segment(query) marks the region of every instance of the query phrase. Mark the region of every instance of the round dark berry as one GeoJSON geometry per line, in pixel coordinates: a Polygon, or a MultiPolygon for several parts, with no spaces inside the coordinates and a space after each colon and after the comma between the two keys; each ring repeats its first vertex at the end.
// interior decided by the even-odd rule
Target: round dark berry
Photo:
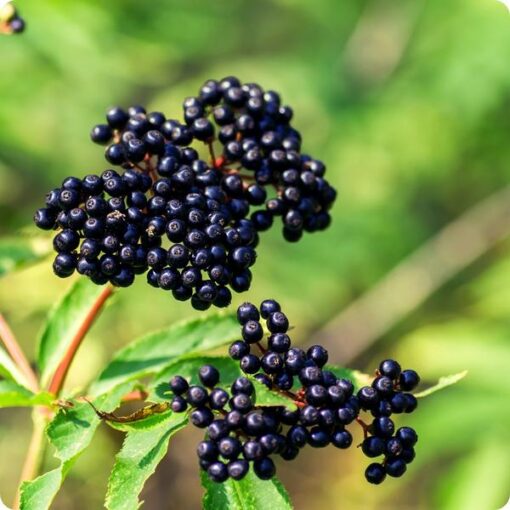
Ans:
{"type": "Polygon", "coordinates": [[[413,370],[404,370],[400,375],[399,382],[400,388],[404,391],[410,391],[414,389],[419,383],[420,379],[417,373],[413,370]]]}
{"type": "Polygon", "coordinates": [[[255,343],[260,341],[263,337],[264,332],[262,327],[260,323],[254,320],[249,320],[243,324],[242,331],[242,335],[244,340],[249,343],[255,343]]]}
{"type": "Polygon", "coordinates": [[[323,347],[319,345],[314,345],[308,349],[307,353],[307,357],[315,362],[318,367],[322,367],[327,363],[328,359],[328,354],[327,350],[323,347]]]}
{"type": "Polygon", "coordinates": [[[244,478],[248,472],[249,468],[249,464],[248,461],[241,459],[242,460],[237,460],[230,462],[227,466],[228,473],[231,478],[235,480],[240,480],[244,478]]]}
{"type": "Polygon", "coordinates": [[[229,396],[227,392],[220,388],[216,388],[211,391],[209,398],[209,404],[212,409],[219,410],[223,408],[229,400],[229,396]]]}
{"type": "Polygon", "coordinates": [[[208,398],[208,394],[204,387],[198,386],[190,386],[186,394],[187,400],[192,406],[196,407],[200,407],[206,404],[208,398]]]}
{"type": "Polygon", "coordinates": [[[231,358],[235,360],[239,360],[245,356],[250,353],[250,348],[249,344],[243,341],[239,340],[231,344],[229,350],[229,354],[231,358]]]}
{"type": "Polygon", "coordinates": [[[401,366],[395,361],[391,359],[387,359],[382,361],[379,366],[379,371],[383,377],[384,376],[391,378],[389,379],[396,380],[400,376],[401,370],[401,366]]]}
{"type": "Polygon", "coordinates": [[[214,419],[214,416],[210,409],[206,408],[200,408],[193,411],[190,416],[190,420],[193,425],[199,428],[204,428],[211,424],[214,419]]]}
{"type": "Polygon", "coordinates": [[[244,394],[249,396],[253,394],[254,390],[253,384],[250,380],[245,377],[238,377],[233,383],[231,387],[231,391],[233,395],[244,394]]]}
{"type": "Polygon", "coordinates": [[[381,464],[377,463],[372,463],[366,468],[365,475],[366,480],[370,483],[377,485],[382,483],[386,477],[386,473],[385,469],[381,464]]]}
{"type": "Polygon", "coordinates": [[[263,301],[260,306],[260,311],[262,318],[267,319],[268,319],[271,314],[276,312],[280,312],[281,308],[279,304],[275,300],[269,299],[263,301]]]}
{"type": "Polygon", "coordinates": [[[406,463],[401,459],[391,459],[386,462],[385,468],[386,472],[389,476],[396,477],[401,477],[405,472],[407,468],[406,463]]]}
{"type": "Polygon", "coordinates": [[[200,459],[206,460],[212,462],[216,461],[218,456],[218,449],[215,442],[208,440],[204,440],[198,444],[197,450],[197,454],[200,459]]]}
{"type": "Polygon", "coordinates": [[[260,361],[258,357],[252,354],[249,354],[242,357],[240,361],[240,366],[243,372],[250,374],[255,374],[260,368],[260,361]]]}
{"type": "Polygon", "coordinates": [[[253,321],[258,322],[260,319],[260,315],[258,310],[253,304],[246,302],[239,306],[237,310],[237,316],[239,323],[243,325],[249,321],[253,321]]]}
{"type": "Polygon", "coordinates": [[[274,312],[269,315],[267,322],[267,327],[271,333],[286,333],[289,327],[289,323],[287,317],[281,312],[274,312]]]}
{"type": "Polygon", "coordinates": [[[219,382],[220,376],[219,372],[214,366],[210,365],[203,365],[199,370],[199,376],[200,380],[204,386],[211,388],[215,386],[219,382]]]}
{"type": "Polygon", "coordinates": [[[385,441],[379,437],[372,436],[365,439],[364,440],[361,447],[363,452],[366,456],[371,458],[381,456],[385,450],[385,441]]]}
{"type": "Polygon", "coordinates": [[[187,408],[187,403],[185,399],[179,396],[175,396],[172,400],[170,406],[173,412],[178,412],[176,413],[184,412],[187,408]]]}
{"type": "Polygon", "coordinates": [[[331,437],[331,443],[338,448],[342,449],[346,449],[350,447],[353,441],[353,438],[349,431],[343,429],[334,431],[331,437]]]}
{"type": "Polygon", "coordinates": [[[407,427],[400,427],[396,433],[396,437],[401,441],[403,445],[407,448],[413,447],[418,441],[418,437],[414,429],[407,427]]]}
{"type": "Polygon", "coordinates": [[[228,460],[236,459],[240,453],[242,448],[239,440],[235,438],[231,437],[223,437],[218,443],[218,450],[221,456],[228,460]]]}
{"type": "Polygon", "coordinates": [[[211,480],[218,483],[221,483],[227,480],[229,475],[227,468],[224,463],[218,462],[214,462],[208,467],[207,472],[211,480]]]}
{"type": "Polygon", "coordinates": [[[264,480],[268,480],[272,478],[275,474],[276,470],[274,463],[268,456],[264,458],[255,460],[253,467],[255,473],[260,479],[264,480]]]}

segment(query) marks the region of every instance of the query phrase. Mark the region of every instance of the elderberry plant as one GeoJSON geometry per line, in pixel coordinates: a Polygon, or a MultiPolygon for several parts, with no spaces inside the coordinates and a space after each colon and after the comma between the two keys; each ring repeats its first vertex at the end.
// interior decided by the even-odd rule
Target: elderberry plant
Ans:
{"type": "MultiPolygon", "coordinates": [[[[18,510],[48,510],[78,457],[88,448],[101,422],[127,434],[111,472],[105,502],[107,510],[139,509],[139,494],[165,454],[172,437],[189,423],[205,431],[197,452],[206,509],[290,510],[290,499],[274,475],[280,461],[293,461],[306,448],[356,448],[373,461],[365,470],[365,479],[372,484],[403,475],[415,456],[418,433],[400,422],[398,415],[411,413],[417,408],[418,398],[458,381],[464,374],[449,377],[420,395],[411,393],[421,381],[417,373],[389,359],[382,361],[373,376],[330,364],[325,346],[314,345],[303,348],[291,342],[289,321],[277,300],[267,299],[258,307],[246,301],[233,315],[225,311],[178,323],[144,336],[116,352],[97,377],[84,387],[71,391],[64,385],[76,353],[105,304],[119,287],[130,287],[136,276],[145,274],[149,285],[171,292],[174,299],[188,301],[200,312],[212,306],[227,308],[234,292],[248,291],[259,238],[278,220],[285,240],[297,242],[305,232],[323,231],[330,223],[329,211],[337,194],[325,179],[325,164],[301,152],[302,138],[292,123],[292,111],[276,93],[231,77],[207,81],[196,95],[183,100],[183,120],[169,119],[161,112],[148,112],[140,106],[109,109],[104,123],[92,128],[91,140],[105,146],[105,158],[112,167],[83,177],[69,177],[46,195],[45,205],[35,213],[35,224],[44,231],[53,231],[53,270],[60,278],[80,274],[67,294],[52,309],[41,331],[35,363],[29,363],[4,317],[0,314],[0,383],[0,407],[33,407],[33,434],[14,508],[18,510]],[[57,465],[47,472],[40,462],[48,442],[56,453],[57,465]],[[138,403],[136,412],[126,415],[121,407],[125,402],[138,403]],[[229,355],[210,354],[224,346],[229,355]]],[[[3,247],[0,275],[31,261],[47,264],[45,244],[27,238],[22,248],[3,247]]]]}
{"type": "Polygon", "coordinates": [[[246,376],[236,378],[228,390],[219,387],[220,373],[213,365],[203,365],[199,370],[198,375],[201,385],[189,385],[186,379],[179,375],[174,376],[170,382],[170,389],[174,395],[170,405],[173,412],[181,413],[190,410],[189,419],[194,426],[206,429],[206,436],[197,449],[200,466],[214,482],[223,482],[229,478],[239,480],[245,477],[251,464],[255,475],[264,480],[272,478],[276,470],[272,455],[290,461],[297,457],[303,447],[321,448],[332,445],[340,449],[350,448],[354,438],[346,427],[354,423],[361,425],[365,438],[359,447],[368,458],[383,457],[382,463],[370,463],[365,473],[366,480],[374,484],[380,484],[387,476],[401,477],[415,457],[414,447],[418,440],[416,432],[410,427],[402,427],[396,430],[391,414],[412,413],[417,408],[417,400],[410,392],[418,385],[420,378],[414,370],[403,370],[397,362],[389,359],[382,361],[370,386],[365,386],[356,391],[352,380],[339,377],[325,367],[328,360],[328,351],[321,345],[313,345],[306,351],[292,346],[288,335],[289,321],[275,300],[264,300],[259,309],[249,302],[238,307],[237,318],[242,327],[242,339],[231,344],[229,351],[230,357],[237,361],[246,376]],[[284,406],[257,406],[254,386],[249,376],[272,391],[285,396],[296,409],[292,410],[284,406]],[[368,424],[359,416],[364,410],[372,414],[372,421],[368,424]],[[265,319],[267,335],[260,322],[261,316],[265,319]]]}
{"type": "Polygon", "coordinates": [[[231,291],[244,292],[250,288],[252,276],[250,269],[256,261],[259,232],[269,230],[276,216],[282,218],[284,239],[297,242],[304,233],[324,230],[330,223],[329,210],[336,197],[336,192],[324,178],[325,168],[323,163],[301,152],[301,134],[291,125],[292,109],[282,104],[279,94],[273,91],[265,91],[257,84],[243,84],[234,76],[219,81],[209,80],[201,87],[198,96],[186,98],[183,104],[183,120],[169,119],[161,112],[147,112],[142,106],[133,106],[126,111],[116,106],[107,111],[106,122],[91,129],[92,142],[106,145],[105,156],[109,164],[119,167],[81,178],[69,177],[46,195],[45,206],[36,212],[34,222],[43,230],[57,230],[53,243],[57,255],[53,264],[54,274],[65,279],[76,271],[100,285],[110,283],[119,287],[129,287],[138,274],[145,274],[150,285],[172,292],[175,299],[190,300],[195,309],[204,310],[212,306],[227,307],[232,299],[231,291]],[[206,157],[201,158],[198,144],[207,149],[206,157]]]}

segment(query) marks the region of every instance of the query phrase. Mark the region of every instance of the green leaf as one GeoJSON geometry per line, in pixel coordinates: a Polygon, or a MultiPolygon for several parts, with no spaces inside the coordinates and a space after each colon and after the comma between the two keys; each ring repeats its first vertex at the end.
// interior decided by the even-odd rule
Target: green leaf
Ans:
{"type": "Polygon", "coordinates": [[[335,374],[339,378],[345,378],[351,381],[354,385],[356,390],[363,386],[371,384],[373,378],[369,375],[357,370],[331,365],[327,365],[324,369],[329,370],[335,374]]]}
{"type": "MultiPolygon", "coordinates": [[[[68,473],[77,458],[90,444],[100,421],[96,414],[90,405],[86,403],[76,403],[73,408],[60,411],[48,426],[46,432],[49,441],[56,448],[55,457],[60,460],[60,465],[55,469],[40,476],[34,480],[22,484],[20,510],[47,510],[58,492],[68,473]]],[[[107,412],[113,411],[119,404],[123,395],[130,391],[134,385],[127,383],[116,388],[111,394],[102,396],[96,399],[94,403],[98,408],[107,412]]]]}
{"type": "Polygon", "coordinates": [[[80,278],[63,298],[51,311],[41,333],[38,345],[38,361],[41,374],[41,386],[46,386],[59,363],[90,310],[92,306],[104,289],[85,278],[80,278]]]}
{"type": "Polygon", "coordinates": [[[92,386],[91,392],[95,395],[104,393],[121,382],[154,374],[161,370],[172,362],[175,358],[184,354],[200,351],[207,351],[230,342],[239,337],[239,326],[233,315],[217,314],[202,318],[178,323],[162,331],[145,336],[119,351],[92,386]]]}
{"type": "MultiPolygon", "coordinates": [[[[157,466],[166,454],[170,438],[187,424],[187,415],[169,412],[156,426],[152,426],[147,430],[132,430],[127,434],[121,450],[117,455],[109,481],[105,505],[108,510],[135,510],[139,508],[140,504],[138,497],[146,481],[154,472],[157,466]]],[[[155,417],[146,419],[150,420],[155,417]]]]}
{"type": "Polygon", "coordinates": [[[468,374],[467,370],[464,371],[459,373],[441,377],[436,385],[426,389],[416,394],[415,393],[415,397],[422,398],[430,395],[434,393],[447,387],[455,384],[461,380],[468,374]]]}
{"type": "Polygon", "coordinates": [[[0,381],[0,407],[27,407],[41,405],[46,406],[50,405],[54,400],[54,396],[46,392],[35,394],[26,388],[12,381],[0,381]]]}
{"type": "Polygon", "coordinates": [[[0,376],[5,379],[17,382],[24,385],[24,386],[28,386],[26,379],[24,375],[18,368],[12,359],[4,349],[0,345],[0,376]]]}
{"type": "Polygon", "coordinates": [[[221,484],[216,483],[211,481],[205,472],[201,471],[201,478],[205,493],[203,499],[203,510],[210,510],[226,509],[231,510],[292,510],[292,505],[288,495],[281,483],[276,478],[266,481],[261,480],[250,471],[243,480],[239,481],[229,480],[221,484]]]}
{"type": "Polygon", "coordinates": [[[156,375],[150,385],[152,389],[147,400],[158,402],[167,400],[171,394],[169,383],[170,379],[175,375],[180,375],[188,380],[192,384],[200,384],[198,376],[198,371],[201,366],[205,364],[210,364],[216,367],[220,371],[221,379],[218,386],[223,387],[229,387],[234,380],[241,375],[241,372],[238,363],[228,357],[220,356],[202,356],[194,355],[180,358],[175,360],[156,375]]]}
{"type": "Polygon", "coordinates": [[[45,256],[50,252],[51,246],[47,239],[38,237],[32,238],[20,236],[14,239],[2,239],[0,242],[0,277],[4,276],[8,273],[22,267],[27,264],[38,260],[45,256]]]}

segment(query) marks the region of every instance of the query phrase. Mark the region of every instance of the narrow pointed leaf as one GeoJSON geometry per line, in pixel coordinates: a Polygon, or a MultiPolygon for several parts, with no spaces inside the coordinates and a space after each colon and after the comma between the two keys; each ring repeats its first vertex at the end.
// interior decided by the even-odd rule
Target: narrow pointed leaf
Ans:
{"type": "Polygon", "coordinates": [[[14,381],[25,386],[29,386],[24,375],[18,368],[12,359],[4,349],[0,345],[0,377],[9,380],[14,381]]]}
{"type": "Polygon", "coordinates": [[[233,315],[219,314],[204,318],[178,323],[164,330],[145,336],[119,351],[92,386],[91,391],[94,395],[105,393],[119,383],[157,373],[172,362],[176,358],[185,354],[210,350],[229,343],[238,338],[239,334],[239,326],[233,315]]]}
{"type": "Polygon", "coordinates": [[[430,395],[447,387],[455,384],[464,378],[468,373],[467,369],[464,371],[459,373],[441,377],[436,385],[426,389],[414,395],[418,398],[422,398],[430,395]]]}
{"type": "Polygon", "coordinates": [[[96,285],[86,278],[80,278],[63,298],[50,312],[39,339],[38,348],[38,361],[41,374],[41,385],[46,386],[63,356],[90,310],[96,300],[105,289],[100,286],[96,285]]]}
{"type": "Polygon", "coordinates": [[[30,263],[35,262],[48,254],[51,250],[51,246],[48,239],[39,237],[26,237],[20,236],[12,239],[8,238],[0,240],[0,277],[4,276],[10,272],[14,271],[21,268],[30,263]]]}
{"type": "Polygon", "coordinates": [[[116,458],[109,482],[105,505],[108,510],[137,510],[141,503],[138,497],[146,481],[154,472],[157,466],[166,454],[171,437],[187,424],[187,417],[183,414],[177,414],[169,412],[158,424],[147,429],[132,429],[127,435],[121,449],[116,458]]]}
{"type": "Polygon", "coordinates": [[[292,510],[292,505],[288,495],[281,483],[276,478],[266,481],[260,480],[251,470],[243,480],[239,481],[229,480],[221,484],[211,481],[205,472],[201,472],[202,484],[205,490],[203,501],[203,510],[209,510],[225,509],[232,510],[292,510]]]}
{"type": "Polygon", "coordinates": [[[12,381],[0,381],[0,407],[28,407],[40,405],[46,406],[51,405],[54,399],[52,395],[46,392],[35,394],[26,388],[12,381]]]}

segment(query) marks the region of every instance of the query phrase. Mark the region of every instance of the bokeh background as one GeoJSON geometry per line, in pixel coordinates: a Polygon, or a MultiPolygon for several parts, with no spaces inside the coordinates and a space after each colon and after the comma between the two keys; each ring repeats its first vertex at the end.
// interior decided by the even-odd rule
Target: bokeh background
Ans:
{"type": "MultiPolygon", "coordinates": [[[[300,343],[326,342],[333,362],[371,371],[381,357],[394,356],[432,382],[442,375],[470,370],[464,381],[423,401],[418,413],[407,420],[420,431],[417,459],[405,477],[373,488],[362,481],[366,459],[357,451],[308,450],[299,460],[278,467],[297,509],[340,508],[344,510],[491,510],[502,507],[510,495],[510,142],[510,13],[497,0],[343,0],[150,0],[18,0],[18,6],[29,27],[24,36],[0,38],[0,235],[11,238],[28,226],[45,193],[68,175],[81,176],[107,168],[101,149],[88,141],[90,126],[102,120],[107,105],[140,103],[179,116],[182,98],[195,92],[204,79],[232,74],[279,91],[296,112],[295,124],[303,133],[305,149],[328,163],[328,177],[340,191],[331,228],[293,245],[283,242],[277,228],[263,235],[250,298],[275,297],[283,302],[295,326],[294,339],[300,343]]],[[[79,354],[68,386],[79,387],[95,375],[114,350],[141,334],[198,312],[141,283],[121,292],[103,314],[79,354]]],[[[50,306],[71,284],[54,278],[46,262],[0,280],[0,310],[8,317],[27,351],[33,357],[34,339],[50,306]]],[[[186,430],[173,441],[168,455],[144,491],[147,510],[198,509],[201,493],[194,456],[197,433],[186,430]]],[[[57,509],[101,509],[109,471],[123,436],[103,427],[88,452],[80,458],[53,507],[57,509]]],[[[29,411],[0,411],[0,493],[6,501],[12,498],[29,434],[29,411]]]]}

